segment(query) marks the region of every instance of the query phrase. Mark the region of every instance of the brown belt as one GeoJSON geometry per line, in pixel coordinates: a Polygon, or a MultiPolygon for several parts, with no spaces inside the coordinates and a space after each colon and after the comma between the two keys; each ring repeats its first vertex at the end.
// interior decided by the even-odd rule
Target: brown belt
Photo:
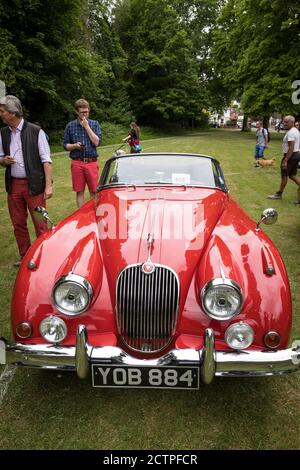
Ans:
{"type": "Polygon", "coordinates": [[[81,157],[79,158],[75,158],[72,160],[77,160],[81,161],[85,163],[95,162],[97,161],[97,157],[81,157]]]}

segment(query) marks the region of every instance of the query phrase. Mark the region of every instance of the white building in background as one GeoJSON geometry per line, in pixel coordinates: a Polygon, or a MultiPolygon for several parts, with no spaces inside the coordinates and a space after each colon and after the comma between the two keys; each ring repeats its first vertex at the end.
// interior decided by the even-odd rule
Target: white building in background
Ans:
{"type": "Polygon", "coordinates": [[[210,123],[216,123],[221,127],[229,125],[233,125],[235,126],[242,127],[243,119],[243,115],[239,110],[239,103],[235,102],[233,102],[233,106],[226,109],[223,114],[212,113],[210,121],[210,123]]]}
{"type": "MultiPolygon", "coordinates": [[[[222,115],[216,113],[212,113],[209,121],[211,125],[215,123],[220,127],[226,126],[230,126],[229,122],[234,126],[236,125],[237,127],[242,128],[244,115],[241,109],[240,111],[240,103],[236,101],[232,101],[232,107],[227,108],[222,115]]],[[[269,128],[271,129],[277,127],[278,124],[282,122],[283,118],[283,114],[275,113],[269,118],[269,128]]],[[[248,128],[255,128],[257,119],[252,119],[249,116],[248,123],[248,128]]]]}

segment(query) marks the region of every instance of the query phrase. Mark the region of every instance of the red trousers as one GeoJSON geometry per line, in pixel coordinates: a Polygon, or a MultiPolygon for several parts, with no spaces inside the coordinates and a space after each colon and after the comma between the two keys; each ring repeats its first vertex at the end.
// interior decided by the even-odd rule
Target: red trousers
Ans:
{"type": "Polygon", "coordinates": [[[25,255],[31,244],[30,237],[27,225],[28,210],[29,210],[35,229],[36,235],[37,237],[48,230],[47,224],[44,222],[40,222],[36,221],[33,215],[33,210],[38,206],[45,206],[44,193],[34,196],[29,194],[27,178],[22,179],[14,178],[12,180],[12,186],[11,193],[7,195],[8,207],[10,216],[14,230],[14,233],[21,258],[25,255]]]}

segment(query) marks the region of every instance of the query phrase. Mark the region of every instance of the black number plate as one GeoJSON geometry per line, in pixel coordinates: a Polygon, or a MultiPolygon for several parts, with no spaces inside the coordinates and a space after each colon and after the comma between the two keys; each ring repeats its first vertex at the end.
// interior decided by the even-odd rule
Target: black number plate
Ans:
{"type": "Polygon", "coordinates": [[[155,388],[178,389],[199,389],[199,367],[193,367],[179,366],[175,367],[163,366],[158,367],[146,366],[141,366],[137,367],[120,365],[110,365],[92,364],[92,379],[93,387],[140,388],[155,388]]]}

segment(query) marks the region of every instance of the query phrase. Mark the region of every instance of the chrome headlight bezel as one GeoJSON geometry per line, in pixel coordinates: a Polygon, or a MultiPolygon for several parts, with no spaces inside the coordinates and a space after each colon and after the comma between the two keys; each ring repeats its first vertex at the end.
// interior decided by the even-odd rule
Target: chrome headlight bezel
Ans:
{"type": "Polygon", "coordinates": [[[73,273],[69,273],[58,280],[55,284],[52,291],[52,301],[57,310],[62,313],[69,316],[76,316],[80,315],[87,310],[92,300],[93,294],[93,289],[91,285],[88,280],[81,276],[73,273]],[[88,297],[83,307],[75,312],[69,310],[65,307],[59,304],[56,297],[56,292],[58,288],[66,284],[73,285],[81,290],[88,297]]]}
{"type": "Polygon", "coordinates": [[[241,289],[238,283],[228,278],[215,278],[205,284],[201,291],[201,301],[202,307],[205,313],[211,318],[220,321],[233,319],[235,317],[241,312],[243,306],[244,300],[241,289]],[[238,306],[233,312],[223,316],[219,316],[215,313],[209,310],[205,301],[207,294],[213,290],[216,291],[223,287],[228,288],[228,292],[232,291],[235,295],[237,294],[239,298],[238,306]]]}

